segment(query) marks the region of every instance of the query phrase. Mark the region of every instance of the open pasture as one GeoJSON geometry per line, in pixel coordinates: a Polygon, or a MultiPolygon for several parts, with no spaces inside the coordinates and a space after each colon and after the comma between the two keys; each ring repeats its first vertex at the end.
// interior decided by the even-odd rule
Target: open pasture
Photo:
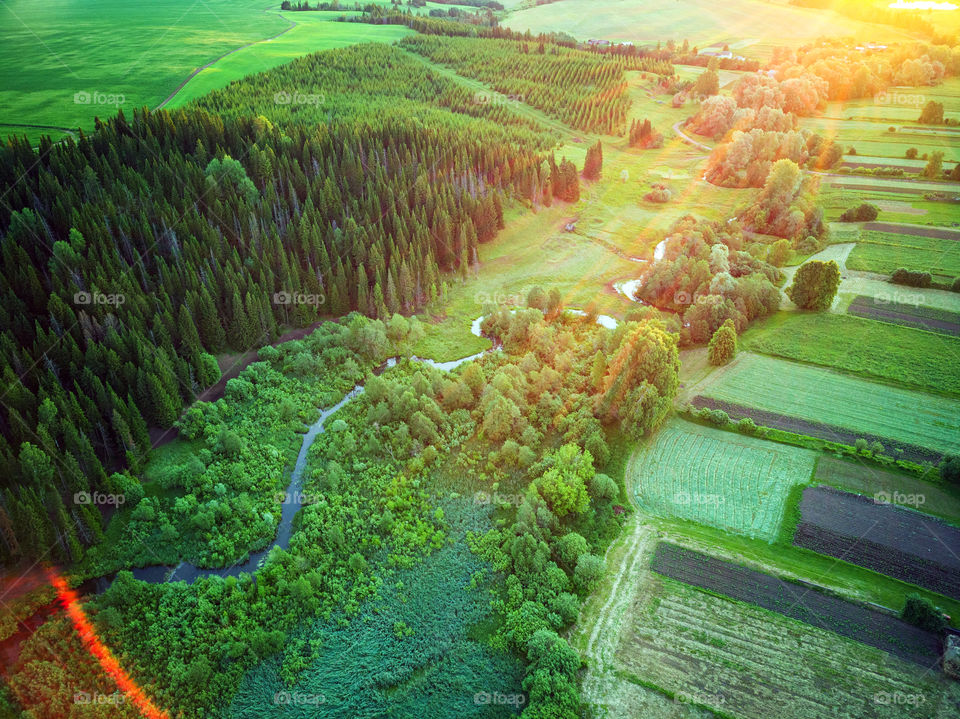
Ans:
{"type": "Polygon", "coordinates": [[[859,294],[850,304],[847,309],[847,314],[906,327],[910,327],[950,336],[960,336],[960,317],[957,313],[924,306],[893,301],[879,302],[874,298],[859,294]]]}
{"type": "MultiPolygon", "coordinates": [[[[855,247],[847,259],[847,269],[873,272],[888,275],[898,268],[930,272],[937,281],[950,282],[960,275],[960,243],[955,239],[944,237],[928,237],[917,234],[906,234],[864,229],[855,247]]],[[[930,228],[933,233],[944,235],[946,231],[930,228]]],[[[878,225],[889,226],[882,223],[867,223],[874,226],[878,225]]],[[[915,232],[919,228],[909,228],[915,232]]]]}
{"type": "MultiPolygon", "coordinates": [[[[956,357],[960,351],[960,340],[911,328],[876,322],[858,317],[839,314],[779,313],[753,327],[742,336],[742,347],[753,352],[834,368],[870,379],[903,385],[939,394],[960,395],[960,377],[944,358],[956,357]]],[[[883,290],[871,295],[881,301],[896,299],[935,306],[928,298],[945,299],[943,309],[958,310],[951,302],[960,302],[956,293],[938,292],[878,283],[883,290]]],[[[870,392],[872,384],[858,389],[870,392]]],[[[754,362],[754,358],[745,358],[748,364],[754,362]]]]}
{"type": "Polygon", "coordinates": [[[635,467],[636,476],[632,479],[637,500],[641,507],[655,514],[684,518],[747,536],[772,541],[777,536],[787,494],[792,486],[810,481],[816,457],[815,453],[690,423],[673,418],[654,438],[651,445],[635,467]]]}
{"type": "MultiPolygon", "coordinates": [[[[847,436],[825,438],[852,444],[849,439],[869,435],[946,454],[960,452],[960,414],[956,400],[868,381],[823,368],[754,354],[741,354],[731,365],[709,377],[695,389],[698,394],[707,398],[846,430],[847,436]]],[[[947,340],[927,333],[920,333],[938,339],[947,340]]]]}
{"type": "Polygon", "coordinates": [[[840,491],[827,487],[809,487],[804,490],[800,508],[801,518],[793,540],[795,545],[838,558],[960,600],[960,559],[953,549],[960,546],[960,530],[922,512],[927,496],[922,493],[914,494],[878,492],[873,498],[840,491]],[[910,508],[904,508],[903,503],[909,503],[910,508]]]}

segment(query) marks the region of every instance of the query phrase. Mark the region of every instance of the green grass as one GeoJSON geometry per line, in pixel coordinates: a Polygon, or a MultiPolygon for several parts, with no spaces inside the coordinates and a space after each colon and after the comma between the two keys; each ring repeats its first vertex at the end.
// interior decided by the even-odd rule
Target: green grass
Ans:
{"type": "Polygon", "coordinates": [[[291,24],[274,12],[264,12],[265,3],[252,0],[210,0],[201,4],[182,0],[160,0],[148,3],[130,3],[123,0],[60,0],[38,3],[27,0],[13,0],[0,5],[0,27],[4,28],[0,51],[0,123],[18,123],[91,128],[95,117],[115,114],[117,106],[101,104],[74,104],[74,93],[82,92],[124,95],[124,111],[143,106],[155,106],[177,87],[194,69],[243,44],[274,35],[291,24]]]}
{"type": "MultiPolygon", "coordinates": [[[[283,15],[296,22],[297,26],[277,38],[249,46],[220,60],[210,67],[203,70],[186,84],[168,104],[171,108],[181,106],[213,90],[222,88],[232,81],[240,79],[250,74],[267,70],[306,54],[322,50],[332,49],[365,42],[392,42],[413,32],[404,26],[387,25],[383,26],[334,21],[343,13],[311,12],[293,12],[283,15]]],[[[291,88],[291,93],[298,88],[291,88]]]]}
{"type": "Polygon", "coordinates": [[[843,460],[822,454],[817,464],[814,478],[816,482],[829,485],[842,490],[868,496],[883,492],[922,496],[924,500],[918,510],[960,525],[960,488],[941,483],[935,470],[931,471],[929,478],[920,478],[871,466],[861,462],[843,460]]]}
{"type": "MultiPolygon", "coordinates": [[[[700,395],[746,406],[887,438],[947,453],[960,453],[960,403],[953,399],[875,383],[822,368],[754,354],[741,354],[734,363],[710,376],[698,389],[700,395]]],[[[956,373],[942,358],[943,354],[930,363],[943,374],[956,373]]],[[[863,351],[856,337],[849,337],[845,343],[852,353],[857,351],[862,358],[870,354],[863,351]]],[[[791,333],[792,326],[785,323],[781,345],[789,344],[792,334],[802,335],[803,328],[791,333]]],[[[793,345],[796,349],[812,348],[797,339],[793,345]]],[[[952,376],[955,384],[960,378],[952,376]]]]}
{"type": "Polygon", "coordinates": [[[333,22],[341,13],[279,13],[279,5],[250,0],[209,0],[199,3],[183,0],[160,0],[148,3],[131,3],[120,0],[55,0],[43,3],[14,0],[0,4],[0,27],[4,28],[0,48],[0,136],[25,134],[35,143],[43,133],[58,138],[66,134],[62,128],[92,128],[94,118],[111,116],[121,107],[128,115],[134,108],[158,106],[197,69],[246,44],[256,43],[222,59],[190,80],[172,105],[181,105],[213,89],[251,73],[268,69],[310,52],[368,41],[392,41],[410,32],[406,28],[333,22]],[[76,104],[75,93],[122,96],[123,104],[76,104]]]}
{"type": "MultiPolygon", "coordinates": [[[[874,231],[864,231],[847,260],[847,267],[852,270],[861,270],[890,275],[897,268],[928,271],[938,280],[952,280],[960,275],[960,242],[948,239],[941,239],[874,231]]],[[[955,214],[957,206],[951,206],[955,214]]]]}
{"type": "Polygon", "coordinates": [[[685,518],[739,534],[772,541],[777,537],[787,495],[793,485],[809,482],[817,455],[812,451],[790,447],[690,423],[674,417],[657,434],[634,468],[633,482],[638,502],[642,508],[655,514],[685,518]]]}
{"type": "MultiPolygon", "coordinates": [[[[867,378],[900,384],[931,392],[960,395],[960,374],[956,360],[960,355],[960,339],[847,315],[799,313],[779,313],[753,326],[741,339],[741,347],[751,351],[835,368],[867,378]]],[[[769,365],[769,370],[778,371],[775,365],[769,365]]],[[[747,364],[752,365],[759,360],[748,360],[747,364]]],[[[891,293],[898,288],[891,286],[891,293]]]]}

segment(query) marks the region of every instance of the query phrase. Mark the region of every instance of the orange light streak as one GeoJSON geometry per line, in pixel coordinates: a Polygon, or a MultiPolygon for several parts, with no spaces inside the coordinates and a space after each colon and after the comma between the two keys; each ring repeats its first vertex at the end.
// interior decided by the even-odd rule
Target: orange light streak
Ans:
{"type": "Polygon", "coordinates": [[[106,674],[110,676],[118,687],[147,719],[169,719],[167,713],[159,709],[122,667],[107,646],[99,639],[92,624],[85,614],[76,592],[72,590],[64,579],[51,570],[47,570],[50,581],[57,593],[59,600],[72,623],[85,648],[98,662],[106,674]]]}

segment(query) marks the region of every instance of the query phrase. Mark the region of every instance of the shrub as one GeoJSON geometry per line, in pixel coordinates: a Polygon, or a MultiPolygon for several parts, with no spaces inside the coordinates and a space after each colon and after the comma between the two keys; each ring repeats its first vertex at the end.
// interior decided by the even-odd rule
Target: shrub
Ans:
{"type": "Polygon", "coordinates": [[[917,148],[911,147],[906,150],[905,157],[908,159],[916,159],[918,155],[918,151],[917,148]]]}
{"type": "Polygon", "coordinates": [[[835,261],[823,262],[815,259],[804,264],[797,270],[792,283],[786,292],[788,296],[798,308],[819,311],[829,310],[837,291],[840,283],[840,274],[839,267],[835,261]]]}
{"type": "Polygon", "coordinates": [[[672,197],[672,191],[664,185],[658,183],[653,185],[651,191],[645,194],[643,198],[648,201],[660,203],[667,203],[672,197]]]}
{"type": "Polygon", "coordinates": [[[753,419],[748,417],[745,417],[737,422],[737,429],[741,434],[752,435],[756,434],[758,428],[753,419]]]}
{"type": "Polygon", "coordinates": [[[924,288],[930,287],[932,282],[932,277],[929,272],[909,270],[905,268],[899,268],[891,274],[891,282],[897,284],[915,287],[924,288]]]}
{"type": "Polygon", "coordinates": [[[915,593],[908,595],[901,617],[904,621],[931,632],[942,632],[946,627],[946,621],[941,611],[929,600],[915,593]]]}
{"type": "Polygon", "coordinates": [[[946,456],[940,466],[940,476],[942,480],[951,484],[960,485],[960,456],[946,456]]]}
{"type": "Polygon", "coordinates": [[[789,260],[792,253],[791,243],[786,239],[781,239],[769,246],[766,258],[768,263],[776,267],[782,267],[789,260]]]}
{"type": "Polygon", "coordinates": [[[842,222],[867,222],[875,220],[879,213],[879,208],[872,204],[868,203],[863,203],[856,207],[848,209],[842,213],[839,219],[842,222]]]}
{"type": "Polygon", "coordinates": [[[735,326],[731,319],[727,319],[714,333],[708,345],[708,359],[709,363],[715,366],[721,366],[730,362],[736,354],[737,350],[737,336],[735,326]]]}
{"type": "Polygon", "coordinates": [[[708,418],[711,423],[719,427],[724,427],[730,423],[730,417],[725,411],[718,409],[711,409],[708,414],[708,418]]]}
{"type": "Polygon", "coordinates": [[[956,278],[955,278],[950,288],[951,291],[956,292],[960,292],[960,277],[956,278]]]}

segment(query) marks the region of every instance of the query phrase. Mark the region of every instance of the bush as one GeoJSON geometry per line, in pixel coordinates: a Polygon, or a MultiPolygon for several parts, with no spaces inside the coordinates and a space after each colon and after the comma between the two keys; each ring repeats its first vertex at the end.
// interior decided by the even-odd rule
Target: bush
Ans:
{"type": "Polygon", "coordinates": [[[800,266],[795,275],[792,283],[786,291],[787,295],[798,308],[819,311],[829,310],[840,284],[840,274],[839,267],[835,261],[824,262],[813,260],[800,266]]]}
{"type": "Polygon", "coordinates": [[[672,191],[664,185],[658,183],[653,185],[651,191],[644,195],[644,199],[648,201],[660,203],[667,203],[672,197],[672,191]]]}
{"type": "Polygon", "coordinates": [[[899,268],[891,274],[891,282],[912,287],[927,288],[931,286],[932,281],[932,277],[929,272],[909,270],[905,268],[899,268]]]}
{"type": "Polygon", "coordinates": [[[753,419],[748,417],[745,417],[737,422],[737,428],[738,432],[748,435],[752,435],[756,434],[758,428],[753,419]]]}
{"type": "Polygon", "coordinates": [[[875,220],[879,213],[879,208],[872,204],[868,203],[863,203],[855,208],[848,209],[842,213],[839,219],[842,222],[869,222],[875,220]]]}
{"type": "Polygon", "coordinates": [[[770,245],[767,252],[766,261],[770,264],[776,267],[783,267],[789,259],[792,253],[791,242],[786,239],[781,239],[770,245]]]}
{"type": "Polygon", "coordinates": [[[940,476],[942,480],[951,484],[960,485],[960,456],[946,456],[940,466],[940,476]]]}
{"type": "Polygon", "coordinates": [[[730,417],[725,411],[718,409],[711,409],[708,414],[708,420],[713,424],[719,427],[724,427],[730,423],[730,417]]]}
{"type": "Polygon", "coordinates": [[[737,336],[735,326],[731,319],[727,319],[714,333],[708,345],[708,360],[711,365],[720,366],[727,364],[733,359],[737,351],[737,336]]]}
{"type": "Polygon", "coordinates": [[[906,150],[905,157],[908,159],[916,159],[918,155],[918,151],[917,148],[911,147],[906,150]]]}
{"type": "Polygon", "coordinates": [[[929,600],[913,592],[907,597],[905,606],[901,615],[903,620],[913,625],[932,632],[941,633],[946,627],[946,621],[942,612],[929,600]]]}
{"type": "Polygon", "coordinates": [[[960,277],[954,279],[953,283],[951,285],[950,290],[954,292],[960,292],[960,277]]]}

